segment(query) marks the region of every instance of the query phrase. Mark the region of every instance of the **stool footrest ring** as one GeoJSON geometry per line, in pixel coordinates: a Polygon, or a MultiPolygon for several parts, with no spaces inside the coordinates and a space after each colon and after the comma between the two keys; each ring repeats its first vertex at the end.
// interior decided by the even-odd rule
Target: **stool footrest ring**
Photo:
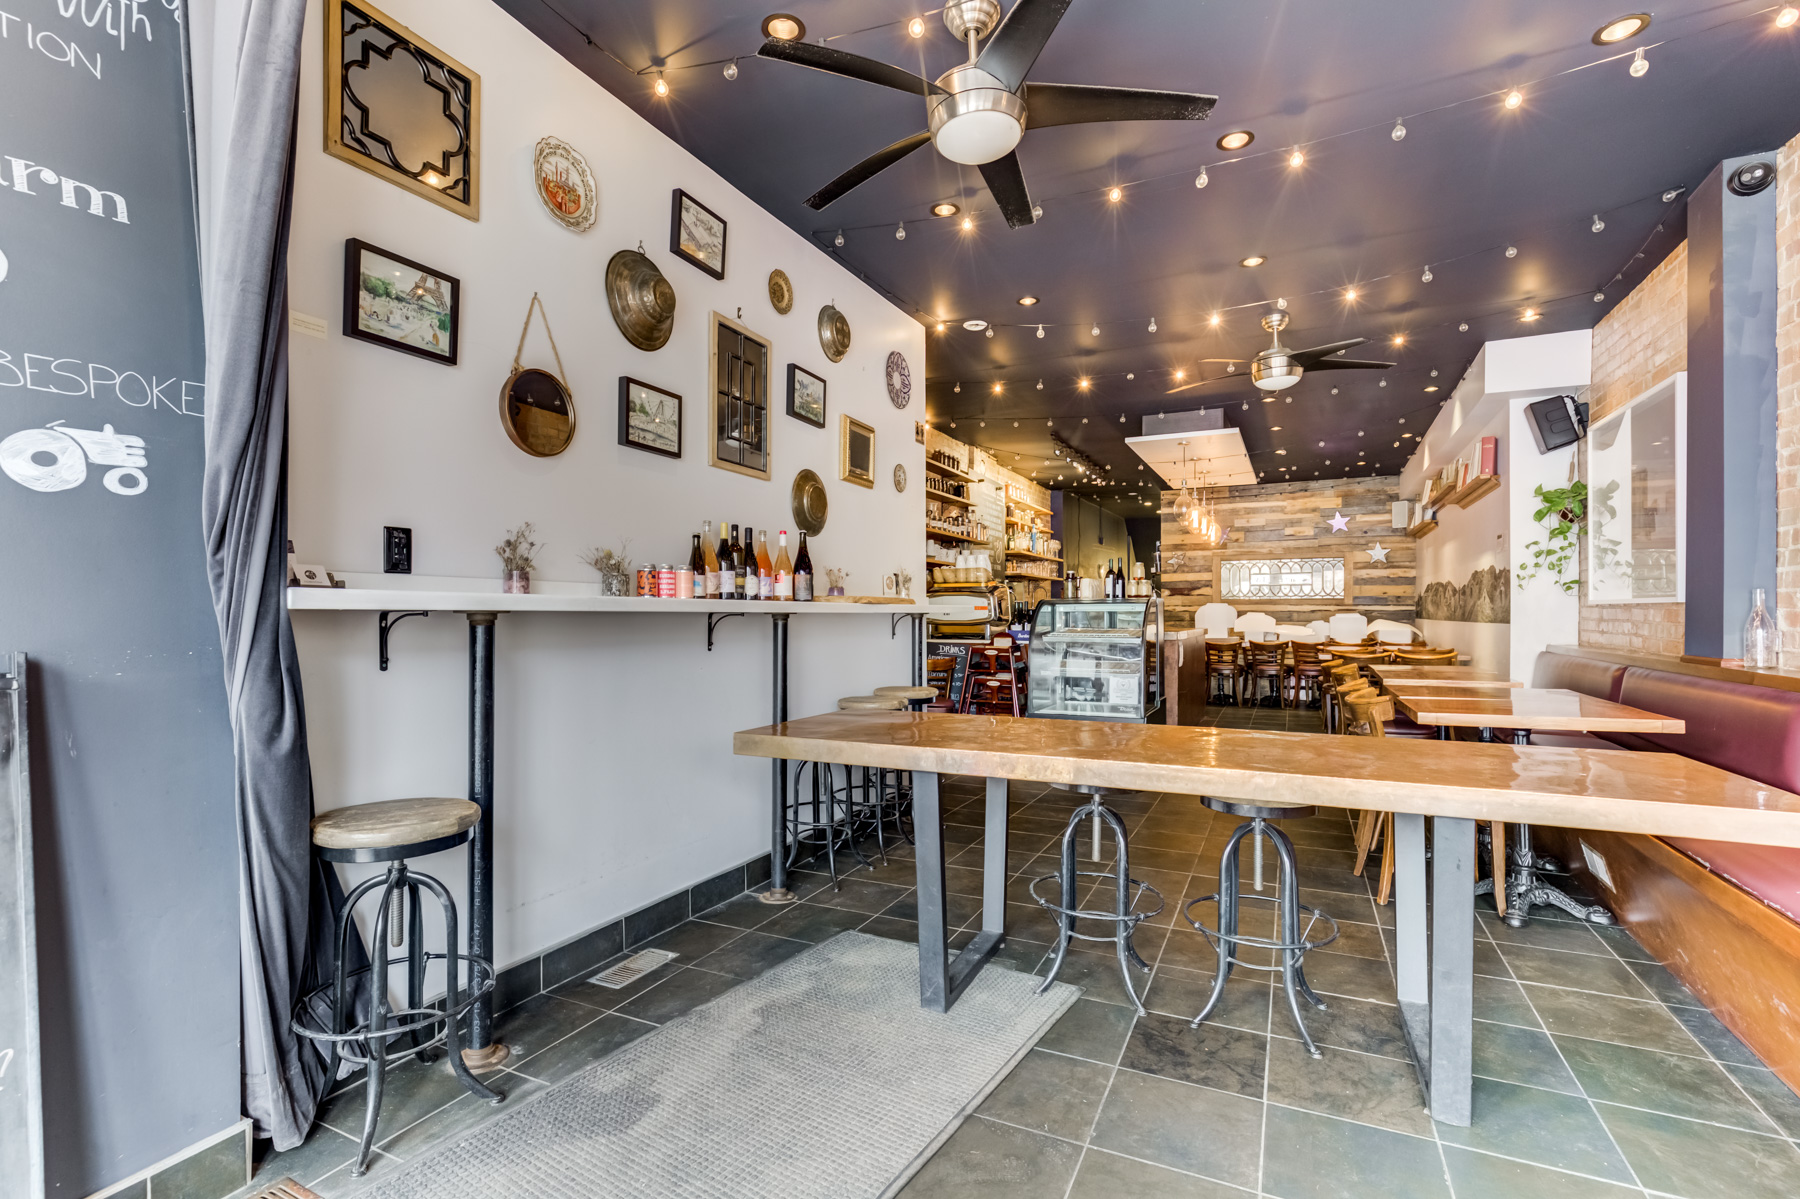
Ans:
{"type": "MultiPolygon", "coordinates": [[[[1035,879],[1028,885],[1033,900],[1054,916],[1126,925],[1131,930],[1144,921],[1160,914],[1166,906],[1166,901],[1159,890],[1150,884],[1134,879],[1128,880],[1130,886],[1135,888],[1128,911],[1123,914],[1112,911],[1098,911],[1062,907],[1038,893],[1039,885],[1046,882],[1061,882],[1060,874],[1048,874],[1035,879]],[[1156,897],[1156,908],[1140,911],[1137,906],[1146,894],[1156,897]]],[[[1116,931],[1101,935],[1081,933],[1070,927],[1069,935],[1074,938],[1093,941],[1109,941],[1116,938],[1116,931]]],[[[1078,871],[1076,876],[1106,879],[1116,881],[1116,876],[1107,872],[1078,871]]]]}
{"type": "MultiPolygon", "coordinates": [[[[1298,910],[1311,916],[1298,942],[1283,942],[1270,938],[1241,934],[1226,934],[1200,923],[1187,913],[1196,905],[1215,901],[1220,897],[1215,893],[1190,900],[1183,908],[1183,919],[1217,947],[1222,942],[1241,948],[1253,948],[1281,952],[1304,953],[1331,943],[1341,934],[1336,921],[1330,916],[1304,904],[1296,905],[1298,910]],[[1322,920],[1330,927],[1329,935],[1318,939],[1308,938],[1312,927],[1322,920]]],[[[1279,904],[1279,896],[1238,895],[1239,903],[1248,900],[1279,904]]],[[[1262,966],[1240,961],[1236,963],[1240,968],[1268,971],[1280,971],[1281,965],[1262,966]]]]}

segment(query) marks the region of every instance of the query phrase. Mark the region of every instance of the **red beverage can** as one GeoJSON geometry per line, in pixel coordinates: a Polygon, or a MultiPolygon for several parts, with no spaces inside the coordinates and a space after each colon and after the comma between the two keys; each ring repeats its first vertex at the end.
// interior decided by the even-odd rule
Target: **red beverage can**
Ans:
{"type": "Polygon", "coordinates": [[[676,597],[676,573],[673,564],[661,564],[656,571],[656,589],[655,593],[659,598],[672,599],[676,597]]]}

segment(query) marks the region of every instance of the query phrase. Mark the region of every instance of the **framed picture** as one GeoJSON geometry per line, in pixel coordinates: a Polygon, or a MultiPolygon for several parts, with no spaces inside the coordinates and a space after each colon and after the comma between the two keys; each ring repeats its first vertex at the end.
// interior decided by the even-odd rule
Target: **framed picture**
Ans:
{"type": "Polygon", "coordinates": [[[712,336],[709,348],[709,425],[707,436],[709,465],[767,481],[771,477],[769,403],[770,341],[717,311],[711,313],[712,336]]]}
{"type": "Polygon", "coordinates": [[[481,83],[479,75],[364,0],[327,0],[325,15],[325,152],[473,221],[480,217],[480,173],[481,83]]]}
{"type": "Polygon", "coordinates": [[[345,335],[452,366],[459,361],[460,281],[430,267],[355,238],[346,239],[342,327],[345,335]]]}
{"type": "Polygon", "coordinates": [[[727,232],[727,222],[681,189],[673,191],[670,250],[716,279],[724,279],[727,232]]]}
{"type": "Polygon", "coordinates": [[[915,440],[917,444],[925,445],[925,424],[919,421],[915,421],[915,440]]]}
{"type": "Polygon", "coordinates": [[[824,428],[826,424],[826,402],[827,386],[825,380],[790,362],[788,369],[786,410],[788,415],[819,428],[824,428]]]}
{"type": "Polygon", "coordinates": [[[620,377],[618,444],[676,458],[682,456],[682,398],[674,393],[629,377],[620,377]]]}
{"type": "Polygon", "coordinates": [[[856,420],[846,415],[840,416],[840,479],[867,488],[874,488],[875,431],[872,426],[856,420]]]}

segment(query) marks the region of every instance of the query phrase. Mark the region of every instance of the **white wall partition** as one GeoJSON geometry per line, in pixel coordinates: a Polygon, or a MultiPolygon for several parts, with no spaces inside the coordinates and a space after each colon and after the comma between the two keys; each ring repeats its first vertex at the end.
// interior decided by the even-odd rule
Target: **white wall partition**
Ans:
{"type": "MultiPolygon", "coordinates": [[[[793,530],[789,485],[803,466],[826,480],[831,517],[812,547],[817,567],[847,567],[852,593],[879,593],[881,575],[904,566],[923,588],[923,451],[913,432],[923,413],[924,329],[630,111],[487,0],[384,0],[382,8],[482,76],[481,220],[473,223],[323,153],[320,4],[312,5],[302,100],[289,292],[298,324],[318,317],[328,332],[291,338],[291,535],[301,561],[357,572],[380,572],[383,525],[412,527],[416,574],[497,579],[494,546],[509,528],[529,519],[547,546],[536,575],[544,581],[592,581],[577,554],[627,538],[636,561],[682,561],[704,518],[793,530]],[[461,365],[451,368],[343,337],[339,326],[345,238],[355,236],[461,279],[464,307],[461,365]],[[708,314],[716,310],[773,341],[771,482],[707,466],[708,314]],[[540,460],[513,448],[498,422],[497,402],[532,293],[543,298],[574,396],[579,425],[568,453],[540,460]],[[601,283],[611,254],[641,244],[673,284],[679,300],[672,340],[656,353],[633,349],[613,325],[601,283]],[[588,233],[570,233],[539,205],[532,184],[533,145],[551,134],[584,153],[599,182],[598,222],[588,233]],[[687,433],[679,461],[617,445],[617,402],[622,374],[683,395],[687,433]],[[668,253],[672,188],[684,188],[729,222],[726,278],[717,281],[668,253]],[[838,416],[846,412],[876,428],[875,488],[838,481],[838,416]],[[787,362],[827,379],[828,426],[820,430],[782,414],[787,362]],[[851,352],[836,365],[820,349],[815,316],[829,302],[849,316],[851,352]],[[910,407],[895,409],[884,388],[885,359],[898,349],[916,381],[910,407]],[[791,277],[797,300],[786,317],[771,307],[766,278],[778,266],[791,277]],[[911,476],[903,495],[891,483],[896,463],[911,476]]],[[[758,616],[725,621],[709,654],[703,617],[671,600],[667,615],[521,614],[501,616],[497,630],[496,957],[503,966],[754,856],[768,847],[768,764],[731,755],[730,732],[768,720],[771,625],[758,616]]],[[[375,619],[366,613],[296,613],[319,807],[467,790],[467,623],[452,612],[398,626],[390,671],[377,670],[375,619]]],[[[885,615],[792,620],[792,710],[797,716],[832,708],[838,697],[908,680],[906,629],[893,641],[885,615]]],[[[525,348],[525,364],[555,368],[540,325],[525,348]]],[[[424,865],[461,889],[463,851],[424,865]]]]}

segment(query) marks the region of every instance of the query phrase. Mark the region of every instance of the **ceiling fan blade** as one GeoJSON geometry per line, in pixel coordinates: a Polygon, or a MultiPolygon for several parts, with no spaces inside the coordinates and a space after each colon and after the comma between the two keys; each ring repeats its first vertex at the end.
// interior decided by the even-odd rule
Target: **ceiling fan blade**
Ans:
{"type": "Polygon", "coordinates": [[[1015,151],[995,161],[980,165],[979,169],[989,190],[1011,228],[1018,228],[1034,223],[1031,198],[1015,151]]]}
{"type": "Polygon", "coordinates": [[[1304,368],[1309,368],[1327,357],[1367,343],[1367,338],[1356,338],[1292,352],[1289,356],[1304,368]]]}
{"type": "Polygon", "coordinates": [[[1198,387],[1213,383],[1238,379],[1240,376],[1233,374],[1198,380],[1167,390],[1164,394],[1174,394],[1198,387]]]}
{"type": "Polygon", "coordinates": [[[1307,371],[1317,371],[1347,369],[1388,369],[1397,364],[1386,362],[1329,358],[1304,366],[1307,371]]]}
{"type": "Polygon", "coordinates": [[[806,205],[815,210],[822,209],[929,142],[930,133],[922,131],[901,140],[866,158],[833,180],[805,201],[806,205]]]}
{"type": "Polygon", "coordinates": [[[822,71],[887,87],[914,95],[945,94],[942,88],[918,75],[876,60],[814,43],[769,39],[757,52],[758,56],[793,63],[822,71]]]}
{"type": "Polygon", "coordinates": [[[1017,91],[1073,0],[1018,0],[979,54],[977,65],[1000,80],[1008,90],[1017,91]]]}
{"type": "Polygon", "coordinates": [[[1051,83],[1026,83],[1024,92],[1028,128],[1087,123],[1145,120],[1168,121],[1206,119],[1218,97],[1194,93],[1051,83]]]}

